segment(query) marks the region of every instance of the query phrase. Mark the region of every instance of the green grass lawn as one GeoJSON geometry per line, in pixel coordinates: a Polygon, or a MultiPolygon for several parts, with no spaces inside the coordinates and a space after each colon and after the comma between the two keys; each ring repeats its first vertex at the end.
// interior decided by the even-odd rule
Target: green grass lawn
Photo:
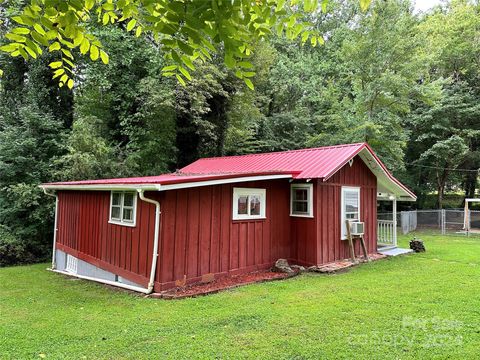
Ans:
{"type": "MultiPolygon", "coordinates": [[[[209,296],[175,301],[148,299],[121,291],[114,291],[101,285],[81,280],[74,280],[46,271],[47,264],[0,269],[0,358],[94,359],[143,358],[274,358],[278,359],[365,358],[394,359],[423,358],[480,358],[480,238],[420,236],[426,241],[427,253],[394,258],[363,265],[346,273],[331,276],[307,274],[286,280],[247,286],[209,296]]],[[[407,245],[408,236],[401,239],[401,245],[407,245]]]]}

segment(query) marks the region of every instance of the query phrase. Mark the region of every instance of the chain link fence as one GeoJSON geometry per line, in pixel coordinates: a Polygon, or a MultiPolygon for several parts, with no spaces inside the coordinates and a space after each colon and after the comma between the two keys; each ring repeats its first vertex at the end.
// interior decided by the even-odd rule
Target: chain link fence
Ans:
{"type": "MultiPolygon", "coordinates": [[[[470,232],[466,233],[465,228],[465,213],[464,209],[444,209],[442,210],[425,210],[403,211],[397,213],[397,223],[403,234],[407,234],[412,231],[427,231],[434,234],[456,234],[475,235],[480,236],[480,211],[476,210],[469,210],[470,232]]],[[[383,212],[378,214],[378,220],[393,220],[393,212],[383,212]]]]}

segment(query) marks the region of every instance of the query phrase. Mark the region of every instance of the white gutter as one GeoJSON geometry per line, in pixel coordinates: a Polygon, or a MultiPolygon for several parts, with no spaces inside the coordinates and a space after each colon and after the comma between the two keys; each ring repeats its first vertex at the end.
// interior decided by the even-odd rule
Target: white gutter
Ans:
{"type": "Polygon", "coordinates": [[[57,194],[53,194],[48,192],[47,189],[43,188],[44,193],[49,196],[55,197],[55,207],[54,228],[53,240],[52,253],[52,265],[51,269],[55,271],[56,265],[56,242],[58,227],[57,223],[58,219],[58,196],[57,194]]]}
{"type": "Polygon", "coordinates": [[[121,190],[130,191],[137,191],[141,190],[154,191],[160,191],[160,184],[149,184],[145,185],[133,184],[132,185],[126,184],[97,184],[75,185],[66,185],[44,184],[39,186],[44,190],[78,190],[101,191],[109,191],[114,190],[123,191],[121,190]]]}
{"type": "Polygon", "coordinates": [[[158,253],[159,242],[160,222],[160,214],[161,216],[160,204],[158,201],[148,198],[144,197],[144,189],[138,190],[139,196],[141,200],[156,205],[155,219],[154,242],[151,268],[150,277],[146,294],[150,294],[153,290],[155,277],[158,253]]]}
{"type": "Polygon", "coordinates": [[[277,174],[275,175],[254,175],[250,176],[234,177],[210,180],[193,181],[182,183],[162,184],[62,184],[44,184],[39,186],[43,189],[52,190],[78,190],[101,191],[109,191],[114,190],[123,191],[163,191],[197,187],[208,186],[241,182],[256,181],[282,179],[290,179],[294,176],[290,174],[277,174]]]}

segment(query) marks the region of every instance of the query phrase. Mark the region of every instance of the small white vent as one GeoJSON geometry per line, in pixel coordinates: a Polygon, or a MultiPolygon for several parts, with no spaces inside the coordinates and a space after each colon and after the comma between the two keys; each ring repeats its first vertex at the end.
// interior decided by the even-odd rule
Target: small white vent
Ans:
{"type": "Polygon", "coordinates": [[[78,259],[75,257],[67,254],[67,258],[65,271],[69,272],[73,274],[77,274],[78,264],[78,259]]]}

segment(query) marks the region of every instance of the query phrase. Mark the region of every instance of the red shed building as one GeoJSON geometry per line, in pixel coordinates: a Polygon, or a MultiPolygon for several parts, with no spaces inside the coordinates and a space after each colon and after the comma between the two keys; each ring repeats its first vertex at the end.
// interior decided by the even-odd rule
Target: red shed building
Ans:
{"type": "Polygon", "coordinates": [[[414,201],[416,196],[390,174],[367,143],[353,144],[261,154],[201,159],[172,174],[144,177],[50,183],[41,185],[45,192],[56,197],[56,209],[52,267],[55,271],[147,293],[207,280],[224,275],[269,268],[278,258],[285,258],[294,263],[307,266],[324,264],[349,257],[345,219],[364,222],[364,237],[369,254],[377,252],[379,246],[396,247],[396,215],[390,220],[377,220],[377,200],[392,201],[395,213],[397,200],[414,201]]]}

